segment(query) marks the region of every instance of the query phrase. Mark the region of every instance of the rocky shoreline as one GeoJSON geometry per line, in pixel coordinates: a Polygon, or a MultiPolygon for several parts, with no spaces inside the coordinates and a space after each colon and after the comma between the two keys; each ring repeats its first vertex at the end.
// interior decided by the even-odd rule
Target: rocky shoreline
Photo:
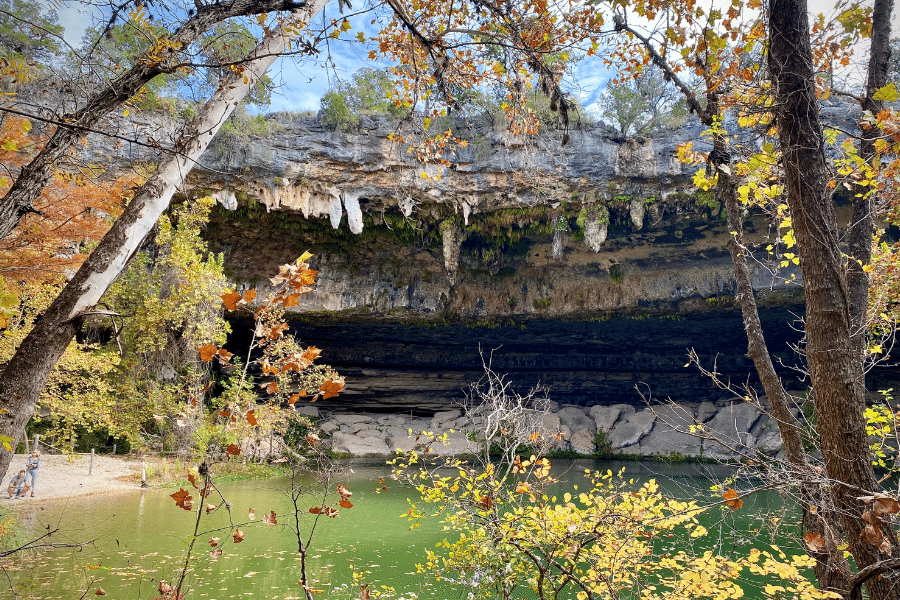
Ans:
{"type": "MultiPolygon", "coordinates": [[[[769,416],[764,399],[758,406],[747,402],[727,400],[689,404],[662,404],[638,409],[629,404],[583,407],[551,403],[550,409],[543,417],[543,431],[551,440],[551,451],[590,456],[602,450],[610,456],[685,457],[719,460],[732,460],[760,455],[775,456],[781,451],[782,441],[775,421],[769,416]]],[[[396,451],[414,449],[421,433],[446,434],[446,443],[432,445],[431,452],[444,455],[462,455],[476,452],[479,446],[475,441],[481,418],[466,416],[461,408],[438,412],[431,418],[397,414],[336,412],[329,414],[307,405],[304,411],[309,416],[320,419],[316,427],[329,438],[333,452],[354,457],[388,457],[396,451]]]]}

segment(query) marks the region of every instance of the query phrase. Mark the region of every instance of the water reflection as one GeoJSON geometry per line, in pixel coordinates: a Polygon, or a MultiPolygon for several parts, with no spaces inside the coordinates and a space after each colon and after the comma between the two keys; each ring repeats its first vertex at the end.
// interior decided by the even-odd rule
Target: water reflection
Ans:
{"type": "MultiPolygon", "coordinates": [[[[115,599],[145,598],[154,593],[159,580],[173,581],[180,569],[193,531],[195,513],[176,508],[170,489],[137,491],[131,494],[79,498],[32,508],[23,514],[23,521],[34,536],[48,527],[61,529],[55,540],[92,542],[82,549],[54,550],[20,561],[21,568],[10,574],[19,592],[47,600],[77,597],[100,586],[115,599]]],[[[389,481],[385,492],[377,480],[391,471],[382,461],[353,461],[353,471],[343,480],[353,493],[353,509],[343,510],[334,519],[319,518],[311,549],[311,572],[317,575],[317,588],[327,590],[350,583],[352,569],[371,572],[367,579],[375,586],[391,585],[401,596],[413,591],[420,598],[463,598],[467,588],[449,583],[436,584],[416,573],[416,563],[423,561],[426,548],[433,548],[446,534],[434,519],[411,532],[404,516],[414,492],[389,481]]],[[[232,510],[221,508],[204,518],[188,576],[189,598],[217,600],[257,596],[263,589],[268,600],[301,600],[304,594],[297,583],[299,576],[296,538],[288,526],[292,521],[288,478],[227,482],[219,485],[232,510]],[[218,537],[223,553],[217,560],[210,556],[212,537],[218,537]],[[271,527],[262,523],[262,515],[274,510],[279,524],[271,527]],[[237,544],[230,535],[239,526],[247,536],[237,544]],[[249,520],[248,509],[255,509],[257,519],[249,520]]],[[[598,462],[591,460],[554,461],[555,475],[566,482],[565,489],[586,484],[584,469],[626,469],[626,475],[640,482],[655,477],[669,495],[690,499],[730,472],[719,465],[598,462]]],[[[759,528],[746,520],[750,514],[775,514],[783,508],[777,494],[755,498],[741,516],[720,512],[722,519],[745,519],[729,525],[736,534],[759,528]]],[[[311,526],[315,517],[305,512],[299,515],[302,528],[311,526]]],[[[733,544],[740,540],[717,538],[710,543],[733,544]]],[[[310,507],[318,503],[310,497],[310,507]]]]}

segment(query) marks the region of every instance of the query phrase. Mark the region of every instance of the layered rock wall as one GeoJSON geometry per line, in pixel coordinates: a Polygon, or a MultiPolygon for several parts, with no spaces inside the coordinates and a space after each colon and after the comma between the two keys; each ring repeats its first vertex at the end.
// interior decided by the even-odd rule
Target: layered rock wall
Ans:
{"type": "MultiPolygon", "coordinates": [[[[352,133],[328,131],[316,118],[279,113],[268,117],[270,135],[218,139],[193,174],[183,198],[212,193],[220,202],[206,235],[214,251],[224,253],[228,273],[238,286],[266,293],[267,277],[308,249],[319,272],[317,292],[302,297],[294,330],[302,341],[324,348],[323,357],[347,376],[347,391],[332,409],[402,410],[425,415],[455,402],[481,371],[481,351],[496,350],[497,369],[509,372],[523,385],[548,384],[559,403],[583,407],[623,404],[641,408],[641,395],[687,403],[723,401],[724,395],[694,369],[684,367],[688,348],[697,348],[704,363],[736,381],[755,384],[739,314],[731,303],[734,290],[723,209],[713,194],[692,188],[693,168],[680,164],[675,153],[680,142],[701,139],[698,122],[652,137],[623,140],[596,126],[573,130],[571,144],[562,148],[557,135],[515,139],[486,123],[455,123],[456,134],[468,140],[445,167],[422,166],[388,137],[397,124],[364,116],[352,133]]],[[[792,386],[800,362],[789,345],[798,341],[803,295],[796,266],[782,267],[779,233],[762,214],[743,214],[746,237],[753,251],[753,276],[760,302],[772,310],[764,315],[771,350],[786,365],[783,373],[792,386]]],[[[101,164],[152,159],[141,149],[116,147],[99,138],[87,148],[88,159],[101,164]]],[[[134,125],[163,138],[158,126],[148,120],[134,125]]],[[[847,107],[831,106],[831,120],[847,119],[847,107]]]]}

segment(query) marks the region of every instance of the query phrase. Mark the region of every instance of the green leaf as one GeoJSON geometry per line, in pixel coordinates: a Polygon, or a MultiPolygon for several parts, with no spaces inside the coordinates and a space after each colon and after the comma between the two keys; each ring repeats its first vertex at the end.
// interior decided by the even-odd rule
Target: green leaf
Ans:
{"type": "Polygon", "coordinates": [[[895,102],[898,98],[898,90],[893,82],[876,91],[872,98],[877,101],[895,102]]]}

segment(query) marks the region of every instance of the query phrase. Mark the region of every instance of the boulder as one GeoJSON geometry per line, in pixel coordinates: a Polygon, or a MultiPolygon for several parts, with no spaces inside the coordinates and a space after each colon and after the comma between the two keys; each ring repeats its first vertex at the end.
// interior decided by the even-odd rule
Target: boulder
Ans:
{"type": "Polygon", "coordinates": [[[626,447],[631,446],[638,443],[644,435],[650,432],[656,419],[656,415],[649,408],[629,415],[623,420],[621,419],[607,435],[607,439],[610,443],[612,449],[625,451],[626,447]]]}
{"type": "Polygon", "coordinates": [[[613,427],[620,417],[635,413],[634,407],[626,404],[615,404],[610,406],[594,406],[590,408],[589,414],[594,420],[598,431],[609,432],[613,427]]]}
{"type": "Polygon", "coordinates": [[[449,423],[445,424],[444,429],[450,428],[456,430],[469,429],[471,424],[471,419],[466,415],[460,417],[449,423]]]}
{"type": "Polygon", "coordinates": [[[561,430],[561,422],[559,416],[553,413],[545,413],[542,417],[541,427],[544,435],[556,436],[561,430]]]}
{"type": "Polygon", "coordinates": [[[335,421],[340,425],[351,425],[361,423],[369,423],[373,422],[373,418],[369,415],[355,414],[337,414],[332,416],[331,420],[335,421]]]}
{"type": "Polygon", "coordinates": [[[332,437],[332,449],[336,452],[345,452],[350,454],[355,457],[374,456],[386,456],[392,454],[392,449],[388,446],[383,438],[375,437],[360,438],[356,436],[339,431],[336,431],[332,437]]]}
{"type": "Polygon", "coordinates": [[[355,433],[357,437],[362,439],[376,437],[384,440],[387,434],[373,427],[370,426],[362,428],[355,433]]]}
{"type": "Polygon", "coordinates": [[[705,423],[715,415],[719,411],[712,402],[706,401],[700,403],[697,409],[696,417],[698,422],[705,423]]]}
{"type": "Polygon", "coordinates": [[[702,444],[702,439],[690,433],[690,427],[695,424],[693,411],[686,407],[678,405],[664,405],[652,409],[656,414],[656,420],[653,429],[640,440],[641,454],[665,456],[675,454],[687,456],[695,456],[701,454],[702,444]]]}
{"type": "Polygon", "coordinates": [[[755,448],[767,455],[772,456],[776,455],[781,450],[783,443],[779,431],[766,431],[757,440],[755,448]]]}
{"type": "Polygon", "coordinates": [[[566,405],[560,411],[556,413],[559,418],[561,423],[569,427],[572,432],[585,430],[596,434],[597,425],[593,418],[589,417],[581,408],[571,405],[566,405]]]}
{"type": "Polygon", "coordinates": [[[387,426],[395,426],[404,427],[405,419],[404,415],[398,415],[394,414],[381,417],[377,420],[380,424],[387,426]]]}
{"type": "Polygon", "coordinates": [[[296,413],[301,415],[310,417],[316,419],[320,418],[320,412],[318,408],[308,404],[304,404],[306,405],[295,406],[296,413]]]}
{"type": "Polygon", "coordinates": [[[341,425],[333,419],[330,419],[323,422],[319,425],[319,429],[327,435],[329,435],[333,432],[339,429],[341,425]]]}
{"type": "Polygon", "coordinates": [[[745,402],[730,404],[720,409],[714,417],[705,424],[707,435],[720,441],[707,440],[704,446],[704,455],[711,458],[722,459],[734,458],[736,454],[748,450],[753,446],[747,442],[756,442],[750,432],[761,415],[760,411],[752,404],[745,402]]]}
{"type": "Polygon", "coordinates": [[[359,422],[357,423],[353,423],[341,425],[340,431],[347,433],[354,434],[358,434],[363,431],[371,429],[375,426],[374,422],[359,422]]]}
{"type": "Polygon", "coordinates": [[[398,428],[391,427],[389,431],[386,442],[393,452],[397,450],[404,451],[408,451],[414,449],[418,442],[416,440],[416,433],[410,436],[406,430],[401,431],[397,431],[398,428]]]}
{"type": "Polygon", "coordinates": [[[595,449],[595,445],[594,441],[595,436],[586,430],[581,430],[574,433],[569,441],[572,450],[580,454],[587,455],[591,455],[595,449]]]}
{"type": "Polygon", "coordinates": [[[447,433],[447,438],[445,442],[438,441],[432,444],[430,452],[437,455],[444,456],[448,455],[471,454],[477,452],[479,448],[478,443],[468,439],[466,435],[460,432],[447,433]]]}
{"type": "Polygon", "coordinates": [[[431,427],[435,432],[442,431],[445,429],[449,429],[452,425],[450,425],[462,416],[462,411],[457,409],[453,410],[437,412],[431,420],[431,427]]]}

